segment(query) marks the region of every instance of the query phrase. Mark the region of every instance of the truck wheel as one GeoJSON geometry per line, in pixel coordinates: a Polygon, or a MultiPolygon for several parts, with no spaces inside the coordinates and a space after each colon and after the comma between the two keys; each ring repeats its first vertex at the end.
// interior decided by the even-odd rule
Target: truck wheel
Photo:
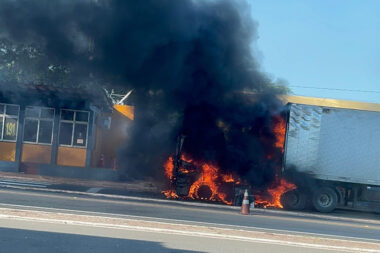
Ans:
{"type": "Polygon", "coordinates": [[[306,204],[306,195],[303,193],[297,190],[291,190],[281,195],[280,201],[284,208],[290,210],[302,210],[305,208],[306,204]]]}
{"type": "Polygon", "coordinates": [[[338,199],[337,194],[332,188],[328,187],[322,187],[314,192],[313,195],[312,202],[314,207],[317,211],[326,213],[332,211],[336,208],[338,199]]]}

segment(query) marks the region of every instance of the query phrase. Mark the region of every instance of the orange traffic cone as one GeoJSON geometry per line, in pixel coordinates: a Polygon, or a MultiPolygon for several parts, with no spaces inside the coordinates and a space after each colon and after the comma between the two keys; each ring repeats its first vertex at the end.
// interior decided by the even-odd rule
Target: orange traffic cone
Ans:
{"type": "Polygon", "coordinates": [[[242,203],[241,210],[241,214],[248,215],[250,214],[250,210],[249,201],[248,192],[246,188],[244,195],[244,197],[242,203]]]}

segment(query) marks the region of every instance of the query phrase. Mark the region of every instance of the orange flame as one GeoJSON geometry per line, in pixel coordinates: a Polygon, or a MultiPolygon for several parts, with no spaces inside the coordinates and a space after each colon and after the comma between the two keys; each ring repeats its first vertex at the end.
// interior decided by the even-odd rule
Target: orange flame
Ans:
{"type": "MultiPolygon", "coordinates": [[[[226,174],[221,172],[219,168],[211,163],[205,163],[194,160],[183,154],[181,156],[181,160],[194,165],[197,169],[196,173],[197,177],[196,181],[191,184],[189,190],[188,195],[183,198],[194,199],[206,199],[212,201],[221,201],[226,204],[231,205],[232,201],[228,200],[223,184],[241,184],[240,178],[233,174],[226,174]],[[199,196],[200,195],[199,191],[204,185],[211,191],[205,195],[210,194],[209,197],[199,196]]],[[[281,195],[291,190],[296,189],[296,185],[289,182],[282,178],[279,180],[278,175],[272,184],[265,192],[255,192],[255,204],[264,208],[283,208],[280,200],[281,195]]],[[[274,148],[279,149],[284,153],[284,147],[286,128],[286,120],[280,116],[274,116],[272,130],[275,136],[275,142],[273,145],[274,148]]],[[[165,174],[173,183],[174,168],[173,157],[170,157],[164,165],[165,169],[165,174]]],[[[173,189],[162,192],[168,198],[180,198],[173,189]]],[[[271,149],[266,155],[266,159],[270,160],[275,158],[279,155],[271,149]]],[[[184,174],[194,173],[195,171],[191,169],[191,172],[181,166],[177,169],[179,173],[184,174]]],[[[279,173],[280,165],[277,171],[277,176],[279,173]]],[[[243,181],[245,185],[247,183],[243,181]]]]}
{"type": "MultiPolygon", "coordinates": [[[[280,179],[278,176],[280,172],[281,164],[277,171],[277,176],[273,182],[271,187],[267,188],[265,193],[261,192],[255,194],[255,204],[264,208],[283,208],[280,200],[282,195],[283,194],[289,191],[297,188],[295,185],[289,182],[282,178],[280,179]]],[[[276,115],[273,119],[273,125],[272,130],[276,138],[274,145],[275,148],[280,149],[284,154],[284,147],[286,128],[286,121],[283,117],[276,115]]],[[[275,159],[276,155],[275,153],[269,153],[265,155],[268,160],[275,159]]]]}
{"type": "Polygon", "coordinates": [[[266,189],[269,194],[269,196],[260,195],[254,196],[256,197],[255,201],[255,205],[258,205],[263,207],[264,208],[272,207],[277,208],[283,208],[283,207],[280,200],[282,194],[283,194],[291,190],[296,189],[296,185],[286,181],[284,178],[280,179],[280,184],[274,187],[266,189]]]}
{"type": "Polygon", "coordinates": [[[173,158],[172,157],[168,157],[170,158],[165,162],[164,166],[165,170],[165,175],[170,179],[172,179],[173,175],[174,166],[173,162],[173,158]]]}
{"type": "Polygon", "coordinates": [[[167,191],[162,191],[163,195],[164,194],[166,198],[170,198],[175,199],[180,197],[174,192],[176,191],[172,190],[165,190],[167,191]]]}
{"type": "Polygon", "coordinates": [[[224,182],[235,182],[235,180],[232,174],[227,174],[229,175],[222,175],[222,178],[224,182]]]}
{"type": "Polygon", "coordinates": [[[201,186],[206,185],[204,186],[208,186],[211,191],[211,195],[208,200],[214,200],[219,199],[223,202],[230,205],[232,204],[232,201],[227,201],[226,198],[226,194],[219,191],[219,188],[216,182],[217,182],[219,169],[215,166],[210,165],[205,163],[201,165],[202,170],[198,180],[193,183],[190,188],[189,192],[188,197],[198,199],[200,198],[198,192],[201,186]]]}
{"type": "MultiPolygon", "coordinates": [[[[212,201],[221,201],[226,204],[231,205],[232,201],[227,200],[227,194],[220,189],[220,185],[223,183],[232,183],[236,181],[232,174],[224,174],[220,172],[218,167],[208,163],[204,163],[196,162],[183,154],[180,158],[184,161],[191,163],[199,168],[198,177],[196,181],[192,183],[189,189],[188,195],[185,197],[192,199],[205,199],[204,197],[199,196],[199,189],[203,186],[207,186],[211,193],[211,196],[207,197],[206,199],[212,201]]],[[[166,175],[169,179],[173,179],[173,175],[174,171],[173,158],[171,156],[164,165],[166,175]]],[[[180,198],[173,189],[161,192],[168,198],[180,198]]],[[[186,174],[191,172],[181,167],[177,168],[181,173],[186,174]]]]}
{"type": "Polygon", "coordinates": [[[281,149],[283,153],[284,151],[284,146],[286,127],[286,122],[284,118],[279,116],[275,116],[274,119],[274,121],[273,132],[276,138],[275,147],[281,149]]]}
{"type": "Polygon", "coordinates": [[[183,154],[182,153],[181,158],[182,160],[186,162],[191,163],[194,161],[188,157],[187,157],[183,154]]]}

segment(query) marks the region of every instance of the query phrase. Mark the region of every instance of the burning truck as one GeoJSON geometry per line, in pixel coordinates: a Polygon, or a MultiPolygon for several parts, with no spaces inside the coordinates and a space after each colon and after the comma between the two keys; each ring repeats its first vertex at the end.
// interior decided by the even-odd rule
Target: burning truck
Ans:
{"type": "Polygon", "coordinates": [[[170,182],[169,190],[163,192],[167,198],[192,199],[219,202],[229,205],[239,205],[244,189],[249,189],[254,198],[255,206],[266,208],[284,208],[292,210],[301,210],[311,207],[320,212],[330,212],[339,207],[376,211],[380,211],[380,172],[378,156],[379,150],[377,143],[380,138],[380,131],[378,127],[380,122],[380,105],[374,104],[324,99],[286,96],[282,98],[286,108],[285,113],[273,117],[272,131],[276,138],[273,149],[280,152],[265,155],[268,160],[274,160],[278,162],[273,180],[265,189],[252,186],[242,177],[234,173],[228,173],[211,162],[203,162],[192,159],[186,152],[186,136],[179,136],[175,155],[169,157],[164,166],[166,176],[170,182]]]}
{"type": "Polygon", "coordinates": [[[240,178],[236,173],[225,173],[216,165],[211,163],[196,161],[190,158],[182,152],[182,146],[187,137],[182,135],[178,139],[176,154],[168,159],[164,166],[165,170],[165,174],[170,181],[170,189],[163,192],[167,198],[202,200],[205,201],[220,202],[229,205],[241,205],[245,189],[249,189],[252,194],[250,196],[252,202],[254,201],[255,205],[265,208],[284,208],[280,200],[283,193],[297,188],[295,185],[278,176],[275,179],[267,189],[256,189],[251,186],[245,181],[240,178]]]}
{"type": "MultiPolygon", "coordinates": [[[[281,196],[286,192],[296,189],[296,185],[282,177],[281,172],[282,159],[284,150],[285,133],[286,125],[286,113],[269,114],[266,110],[265,115],[266,120],[258,119],[245,125],[243,129],[238,129],[240,135],[244,135],[239,140],[245,145],[250,142],[256,143],[249,149],[258,154],[252,155],[241,154],[244,148],[240,148],[236,155],[244,155],[240,157],[234,162],[239,166],[248,168],[248,173],[244,173],[240,168],[224,168],[219,164],[217,159],[199,159],[193,157],[191,148],[192,144],[187,144],[193,140],[188,135],[182,135],[178,137],[175,154],[169,157],[164,165],[165,176],[168,180],[168,189],[162,192],[168,198],[172,198],[190,200],[197,200],[223,203],[229,205],[240,205],[243,197],[244,191],[249,188],[251,203],[254,199],[254,204],[259,207],[268,208],[283,208],[281,201],[281,196]],[[253,135],[254,139],[249,139],[249,135],[253,135]],[[258,126],[248,128],[247,125],[258,126]]],[[[218,127],[225,128],[224,122],[218,122],[218,127]]],[[[229,146],[229,143],[221,143],[217,146],[229,146]]],[[[224,155],[229,157],[234,156],[229,153],[224,155]]],[[[213,141],[219,143],[214,139],[212,140],[208,139],[209,142],[213,141]]],[[[213,150],[204,152],[210,154],[213,150]]],[[[229,128],[229,132],[236,131],[229,128]]],[[[220,149],[218,151],[222,153],[220,149]]]]}

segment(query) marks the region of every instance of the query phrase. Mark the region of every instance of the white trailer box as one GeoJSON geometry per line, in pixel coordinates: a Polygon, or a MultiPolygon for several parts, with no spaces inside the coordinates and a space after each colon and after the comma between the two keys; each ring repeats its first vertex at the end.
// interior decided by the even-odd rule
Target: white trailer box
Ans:
{"type": "Polygon", "coordinates": [[[316,179],[359,184],[380,186],[380,112],[317,106],[313,105],[291,104],[288,122],[285,146],[285,159],[284,170],[294,168],[298,171],[312,175],[316,179]]]}

